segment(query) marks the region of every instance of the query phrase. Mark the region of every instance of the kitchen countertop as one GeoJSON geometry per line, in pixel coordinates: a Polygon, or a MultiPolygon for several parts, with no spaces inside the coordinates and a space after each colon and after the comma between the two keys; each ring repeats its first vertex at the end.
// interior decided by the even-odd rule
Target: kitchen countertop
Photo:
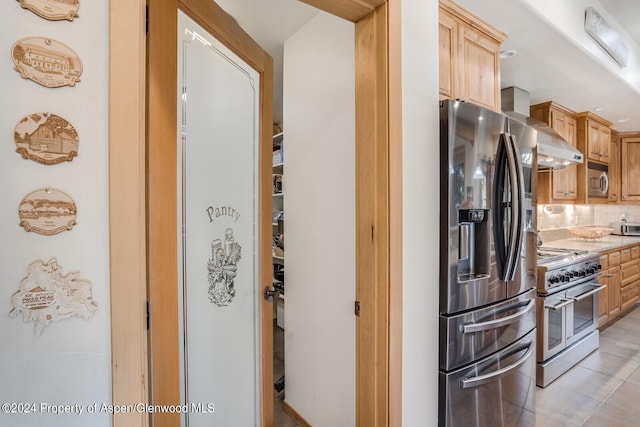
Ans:
{"type": "Polygon", "coordinates": [[[640,237],[632,236],[607,235],[595,240],[588,240],[577,238],[572,238],[549,241],[545,241],[542,246],[549,248],[560,248],[578,250],[586,250],[592,252],[601,252],[613,250],[629,245],[640,244],[640,237]]]}

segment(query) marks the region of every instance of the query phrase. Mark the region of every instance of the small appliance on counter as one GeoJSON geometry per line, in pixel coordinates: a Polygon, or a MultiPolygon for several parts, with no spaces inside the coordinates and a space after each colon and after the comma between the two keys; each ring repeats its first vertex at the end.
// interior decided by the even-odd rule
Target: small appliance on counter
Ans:
{"type": "Polygon", "coordinates": [[[627,236],[640,236],[640,223],[629,223],[625,221],[619,222],[614,222],[609,225],[613,228],[612,234],[627,236]]]}

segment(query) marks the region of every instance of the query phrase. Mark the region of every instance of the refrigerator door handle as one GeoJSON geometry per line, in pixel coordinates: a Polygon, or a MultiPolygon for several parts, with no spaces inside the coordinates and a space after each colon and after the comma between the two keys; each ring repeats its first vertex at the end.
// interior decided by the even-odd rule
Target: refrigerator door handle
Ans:
{"type": "Polygon", "coordinates": [[[493,183],[492,195],[493,226],[494,246],[496,258],[498,275],[501,281],[505,281],[508,268],[508,256],[507,252],[508,248],[506,243],[505,232],[504,219],[505,221],[505,210],[510,204],[503,201],[504,191],[507,184],[508,164],[506,135],[502,133],[499,140],[496,156],[495,169],[495,177],[493,183]]]}
{"type": "Polygon", "coordinates": [[[504,135],[504,140],[506,145],[507,163],[509,175],[510,210],[509,239],[509,244],[507,250],[506,266],[503,280],[507,281],[513,279],[516,250],[519,235],[518,230],[519,197],[518,192],[518,180],[516,168],[516,162],[512,146],[512,141],[508,135],[504,135]]]}
{"type": "Polygon", "coordinates": [[[527,305],[521,310],[511,315],[498,319],[484,322],[460,325],[460,330],[462,334],[466,334],[484,331],[499,328],[516,322],[531,310],[535,305],[535,300],[531,299],[527,305]]]}
{"type": "Polygon", "coordinates": [[[461,380],[461,385],[462,389],[475,388],[494,381],[507,375],[524,364],[533,354],[534,350],[533,342],[532,342],[515,350],[514,353],[527,349],[526,353],[522,357],[512,364],[503,368],[497,370],[488,374],[475,376],[470,378],[465,378],[461,380]]]}
{"type": "Polygon", "coordinates": [[[513,280],[515,276],[524,238],[524,181],[520,155],[515,139],[514,135],[508,135],[507,140],[509,144],[507,151],[508,159],[511,164],[509,169],[512,174],[511,183],[512,205],[511,240],[507,265],[507,272],[505,280],[513,280]]]}

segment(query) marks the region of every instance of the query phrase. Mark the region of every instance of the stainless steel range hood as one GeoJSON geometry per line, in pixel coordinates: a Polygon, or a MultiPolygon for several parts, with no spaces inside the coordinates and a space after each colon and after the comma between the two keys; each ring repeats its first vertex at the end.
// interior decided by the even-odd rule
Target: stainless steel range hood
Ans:
{"type": "Polygon", "coordinates": [[[537,131],[538,135],[537,157],[538,159],[538,170],[561,169],[570,164],[584,163],[584,155],[563,138],[555,131],[545,123],[529,116],[529,109],[530,105],[528,92],[516,87],[510,87],[502,90],[502,107],[504,114],[533,128],[537,131]]]}

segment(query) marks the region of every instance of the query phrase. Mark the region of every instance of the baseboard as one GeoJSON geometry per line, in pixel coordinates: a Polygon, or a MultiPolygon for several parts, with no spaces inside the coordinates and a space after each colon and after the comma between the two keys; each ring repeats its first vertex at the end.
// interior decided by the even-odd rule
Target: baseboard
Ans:
{"type": "Polygon", "coordinates": [[[285,401],[282,401],[283,409],[285,413],[295,421],[301,427],[312,427],[310,423],[309,423],[294,409],[285,401]]]}

